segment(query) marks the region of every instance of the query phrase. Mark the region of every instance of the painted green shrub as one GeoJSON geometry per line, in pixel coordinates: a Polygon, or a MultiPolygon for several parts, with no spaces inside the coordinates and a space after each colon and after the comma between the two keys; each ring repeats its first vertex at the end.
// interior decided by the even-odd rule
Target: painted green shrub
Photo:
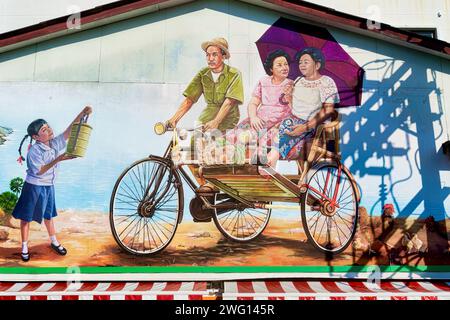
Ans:
{"type": "Polygon", "coordinates": [[[2,208],[7,214],[11,214],[17,202],[18,198],[15,194],[9,191],[0,194],[0,208],[2,208]]]}
{"type": "Polygon", "coordinates": [[[0,196],[0,208],[7,214],[11,214],[18,200],[18,197],[23,187],[24,182],[22,178],[18,177],[16,177],[10,181],[10,191],[3,192],[0,196]]]}
{"type": "Polygon", "coordinates": [[[22,178],[18,177],[16,177],[10,181],[10,190],[17,196],[19,195],[23,187],[24,181],[22,178]]]}

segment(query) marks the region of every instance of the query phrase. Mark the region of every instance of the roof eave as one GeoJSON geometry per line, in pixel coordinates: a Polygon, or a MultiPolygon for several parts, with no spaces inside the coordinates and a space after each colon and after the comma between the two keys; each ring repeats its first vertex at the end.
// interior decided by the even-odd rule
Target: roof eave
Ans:
{"type": "MultiPolygon", "coordinates": [[[[336,28],[387,42],[450,60],[450,44],[436,39],[430,39],[400,30],[391,26],[381,23],[379,29],[369,29],[366,19],[310,3],[301,1],[295,2],[283,0],[239,0],[241,1],[300,18],[314,25],[336,28]]],[[[131,1],[118,1],[81,12],[81,29],[69,29],[66,24],[70,16],[60,17],[31,26],[5,33],[0,35],[0,53],[9,51],[32,45],[55,38],[88,30],[112,23],[163,10],[168,8],[195,1],[196,0],[149,0],[131,1]]]]}
{"type": "MultiPolygon", "coordinates": [[[[310,11],[306,13],[298,10],[296,7],[301,5],[299,4],[294,4],[279,0],[241,0],[241,1],[256,5],[285,14],[288,14],[300,18],[311,24],[319,26],[331,27],[381,40],[397,45],[405,47],[443,58],[444,59],[450,60],[450,45],[443,41],[439,41],[446,44],[444,52],[438,51],[434,49],[418,45],[417,42],[421,40],[418,36],[411,34],[412,36],[410,41],[396,37],[392,32],[395,28],[382,23],[379,24],[380,28],[378,29],[375,28],[371,29],[367,26],[367,20],[363,19],[366,26],[362,27],[363,23],[360,21],[350,21],[347,19],[334,16],[332,19],[327,13],[317,15],[310,11]]],[[[328,10],[335,11],[334,9],[330,9],[328,10]]],[[[350,16],[352,15],[344,14],[350,16]]]]}
{"type": "MultiPolygon", "coordinates": [[[[31,26],[22,29],[36,28],[37,30],[28,32],[21,34],[14,38],[7,39],[11,43],[0,39],[0,53],[11,51],[59,37],[84,31],[121,21],[133,18],[190,2],[195,0],[149,0],[146,2],[141,2],[141,5],[133,7],[133,3],[130,4],[131,9],[124,6],[109,9],[96,15],[89,15],[87,14],[105,6],[98,7],[80,12],[80,22],[81,28],[67,28],[67,21],[72,16],[68,15],[47,21],[31,26]],[[48,26],[37,27],[48,24],[48,26]],[[55,23],[50,22],[55,21],[55,23]]],[[[11,31],[14,32],[20,32],[21,29],[11,31]]]]}

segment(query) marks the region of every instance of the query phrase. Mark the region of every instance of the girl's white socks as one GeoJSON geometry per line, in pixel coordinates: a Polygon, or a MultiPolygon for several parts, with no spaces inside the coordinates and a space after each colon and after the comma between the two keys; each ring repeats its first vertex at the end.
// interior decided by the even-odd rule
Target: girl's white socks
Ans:
{"type": "Polygon", "coordinates": [[[57,235],[52,235],[54,236],[50,236],[51,243],[56,246],[58,246],[61,244],[57,241],[56,236],[57,235]]]}
{"type": "Polygon", "coordinates": [[[25,241],[27,242],[22,242],[22,253],[28,253],[28,247],[27,243],[29,242],[25,241]]]}

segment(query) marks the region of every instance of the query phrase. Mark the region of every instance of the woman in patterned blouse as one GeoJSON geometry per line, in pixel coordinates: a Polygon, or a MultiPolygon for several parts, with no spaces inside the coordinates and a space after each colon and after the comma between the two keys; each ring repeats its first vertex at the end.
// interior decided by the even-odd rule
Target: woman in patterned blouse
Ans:
{"type": "Polygon", "coordinates": [[[275,167],[278,159],[299,160],[301,167],[307,153],[302,151],[306,143],[314,136],[315,128],[329,119],[335,114],[334,109],[335,104],[339,103],[339,95],[337,87],[333,79],[320,73],[323,69],[325,65],[325,60],[321,51],[316,48],[309,47],[302,50],[296,54],[295,61],[299,64],[299,69],[302,75],[296,79],[293,86],[288,88],[285,93],[285,99],[291,102],[292,108],[292,115],[283,121],[279,130],[279,140],[278,151],[275,147],[269,154],[268,161],[269,166],[275,167]]]}

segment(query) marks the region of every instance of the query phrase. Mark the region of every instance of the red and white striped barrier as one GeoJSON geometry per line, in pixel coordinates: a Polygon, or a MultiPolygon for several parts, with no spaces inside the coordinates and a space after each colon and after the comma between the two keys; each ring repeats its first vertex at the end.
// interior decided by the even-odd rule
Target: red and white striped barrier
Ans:
{"type": "Polygon", "coordinates": [[[401,281],[383,281],[379,283],[373,283],[357,281],[225,281],[223,293],[216,289],[208,289],[207,282],[87,282],[77,283],[55,282],[0,282],[0,300],[214,300],[218,299],[229,300],[450,300],[450,282],[401,281]]]}
{"type": "Polygon", "coordinates": [[[77,283],[55,282],[32,282],[26,283],[0,282],[0,300],[208,300],[216,298],[216,292],[207,289],[207,282],[91,282],[77,283]]]}
{"type": "Polygon", "coordinates": [[[397,281],[383,281],[377,284],[373,283],[357,281],[242,281],[232,282],[225,282],[223,297],[224,300],[450,300],[450,282],[441,282],[397,281]]]}

